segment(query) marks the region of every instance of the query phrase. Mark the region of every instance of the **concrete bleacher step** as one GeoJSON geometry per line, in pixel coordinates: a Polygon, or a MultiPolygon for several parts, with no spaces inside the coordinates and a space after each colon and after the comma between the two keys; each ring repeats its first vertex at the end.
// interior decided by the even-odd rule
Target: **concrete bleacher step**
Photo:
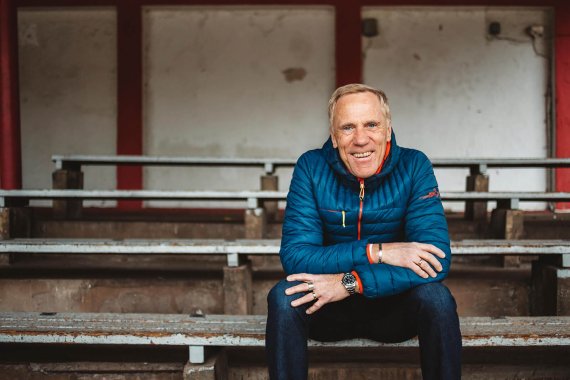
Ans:
{"type": "MultiPolygon", "coordinates": [[[[0,345],[4,360],[0,364],[0,374],[7,379],[48,379],[66,380],[89,379],[138,379],[146,380],[201,379],[220,379],[204,373],[209,365],[220,364],[221,352],[212,350],[203,366],[187,364],[187,349],[183,347],[170,348],[145,346],[139,348],[122,346],[32,345],[12,345],[6,350],[0,345]]],[[[502,380],[507,379],[548,380],[567,380],[570,372],[570,364],[567,360],[569,351],[566,347],[488,348],[467,348],[463,350],[462,380],[502,380]]],[[[310,348],[309,380],[391,379],[398,380],[406,379],[421,380],[421,372],[419,366],[419,351],[415,348],[398,349],[394,348],[352,349],[333,349],[310,348]]],[[[223,353],[226,358],[225,380],[268,380],[263,348],[259,347],[249,348],[226,348],[223,353]]]]}
{"type": "MultiPolygon", "coordinates": [[[[204,362],[204,348],[208,346],[217,347],[264,347],[266,315],[213,315],[193,316],[178,314],[76,313],[51,313],[0,312],[0,343],[118,345],[186,346],[190,348],[190,361],[194,363],[204,362]]],[[[539,317],[461,317],[460,322],[464,347],[517,347],[542,346],[547,347],[570,346],[570,317],[559,316],[539,317]]],[[[419,341],[415,338],[399,343],[382,343],[364,339],[354,339],[337,342],[321,342],[310,340],[308,346],[330,348],[417,347],[419,341]]]]}
{"type": "MultiPolygon", "coordinates": [[[[64,364],[48,359],[46,364],[33,365],[46,371],[73,374],[81,371],[90,372],[122,373],[117,362],[131,358],[128,353],[130,349],[144,349],[140,359],[144,360],[153,351],[157,351],[156,361],[165,356],[160,350],[171,346],[178,350],[171,358],[179,358],[183,345],[191,361],[184,369],[185,379],[214,379],[215,367],[222,367],[228,378],[267,379],[263,351],[265,324],[265,316],[244,316],[210,315],[195,317],[183,315],[131,314],[0,313],[0,348],[7,348],[6,343],[12,343],[11,350],[20,351],[20,357],[33,362],[34,354],[53,346],[56,353],[75,347],[88,354],[91,347],[96,357],[108,361],[108,356],[96,354],[107,349],[111,352],[124,352],[108,362],[86,364],[81,362],[64,364]],[[34,349],[25,351],[26,346],[34,349]]],[[[483,317],[479,318],[460,318],[465,355],[464,368],[465,378],[501,378],[508,373],[526,374],[525,378],[541,378],[563,379],[570,367],[570,363],[560,360],[568,354],[570,345],[570,317],[510,317],[496,318],[483,317]]],[[[384,344],[363,339],[328,343],[310,342],[311,379],[328,379],[373,378],[378,375],[384,378],[419,378],[417,338],[398,344],[384,344]]],[[[152,378],[168,378],[180,367],[175,364],[139,364],[129,364],[124,368],[145,377],[145,369],[153,368],[152,378]]],[[[27,372],[17,366],[17,354],[10,353],[12,364],[1,363],[0,367],[15,371],[27,372]]],[[[82,357],[76,353],[71,358],[82,357]]]]}
{"type": "MultiPolygon", "coordinates": [[[[0,269],[0,307],[6,310],[36,311],[41,310],[98,312],[109,311],[171,313],[190,313],[200,309],[207,313],[266,313],[265,297],[271,287],[284,276],[278,260],[279,240],[211,240],[163,239],[159,240],[139,239],[116,240],[106,239],[11,239],[0,241],[0,256],[10,257],[0,269]]],[[[451,243],[456,263],[446,282],[456,296],[461,315],[503,315],[558,314],[565,315],[569,299],[566,290],[570,282],[568,264],[570,242],[557,240],[471,240],[451,243]],[[544,270],[527,265],[519,268],[501,268],[484,263],[464,261],[473,257],[501,257],[515,254],[538,258],[544,262],[544,270]],[[541,287],[539,278],[547,278],[552,285],[548,288],[541,287]],[[556,267],[553,260],[560,260],[556,267]]]]}

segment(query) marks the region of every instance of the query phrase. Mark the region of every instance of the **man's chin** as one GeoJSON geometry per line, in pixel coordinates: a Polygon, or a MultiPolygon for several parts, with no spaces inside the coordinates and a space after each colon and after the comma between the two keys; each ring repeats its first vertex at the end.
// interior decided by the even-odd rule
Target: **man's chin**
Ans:
{"type": "Polygon", "coordinates": [[[353,172],[354,175],[358,178],[366,179],[366,178],[370,177],[375,174],[375,170],[370,168],[365,168],[367,169],[358,169],[353,172]]]}

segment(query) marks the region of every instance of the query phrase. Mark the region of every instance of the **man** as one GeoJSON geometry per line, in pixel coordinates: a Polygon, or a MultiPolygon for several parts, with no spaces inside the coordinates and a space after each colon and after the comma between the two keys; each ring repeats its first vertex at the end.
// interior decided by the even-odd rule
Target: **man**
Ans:
{"type": "Polygon", "coordinates": [[[337,88],[329,102],[330,138],[321,149],[309,151],[300,157],[295,168],[287,200],[280,257],[287,276],[269,292],[266,349],[271,379],[307,379],[307,338],[330,341],[364,337],[384,342],[398,342],[419,336],[423,379],[459,379],[461,375],[461,338],[455,300],[442,282],[449,270],[451,255],[446,221],[431,163],[422,152],[397,146],[391,123],[391,118],[387,98],[382,91],[360,84],[352,84],[337,88]]]}

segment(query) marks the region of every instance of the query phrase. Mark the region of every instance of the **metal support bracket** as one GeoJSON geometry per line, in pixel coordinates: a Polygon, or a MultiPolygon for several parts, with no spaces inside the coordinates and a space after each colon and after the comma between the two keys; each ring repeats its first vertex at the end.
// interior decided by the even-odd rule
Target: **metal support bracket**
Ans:
{"type": "Polygon", "coordinates": [[[257,209],[259,206],[259,202],[257,198],[248,198],[247,201],[247,205],[248,209],[257,209]]]}
{"type": "Polygon", "coordinates": [[[562,254],[562,268],[570,268],[570,254],[562,254]]]}
{"type": "Polygon", "coordinates": [[[203,346],[189,346],[189,359],[190,363],[197,364],[201,364],[205,362],[205,347],[203,346]]]}
{"type": "Polygon", "coordinates": [[[231,252],[227,254],[227,263],[229,267],[235,267],[239,266],[239,253],[237,252],[231,252]]]}
{"type": "Polygon", "coordinates": [[[511,198],[509,199],[501,199],[497,201],[497,208],[506,209],[516,210],[519,209],[519,199],[517,198],[511,198]]]}
{"type": "Polygon", "coordinates": [[[269,175],[273,174],[275,169],[273,163],[269,162],[265,162],[264,167],[265,172],[268,176],[269,175]]]}
{"type": "Polygon", "coordinates": [[[473,175],[486,175],[487,173],[487,164],[480,164],[478,165],[470,166],[470,174],[473,175]]]}

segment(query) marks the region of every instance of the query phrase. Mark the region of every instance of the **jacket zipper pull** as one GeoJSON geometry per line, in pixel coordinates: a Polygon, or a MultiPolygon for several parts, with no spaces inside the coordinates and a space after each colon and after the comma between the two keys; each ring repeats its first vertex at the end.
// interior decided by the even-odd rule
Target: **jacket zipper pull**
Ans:
{"type": "Polygon", "coordinates": [[[345,219],[346,213],[343,209],[342,211],[342,227],[344,228],[346,227],[345,223],[345,219]]]}
{"type": "Polygon", "coordinates": [[[360,179],[360,190],[359,197],[360,201],[363,201],[365,192],[364,187],[364,180],[362,179],[360,179]]]}

